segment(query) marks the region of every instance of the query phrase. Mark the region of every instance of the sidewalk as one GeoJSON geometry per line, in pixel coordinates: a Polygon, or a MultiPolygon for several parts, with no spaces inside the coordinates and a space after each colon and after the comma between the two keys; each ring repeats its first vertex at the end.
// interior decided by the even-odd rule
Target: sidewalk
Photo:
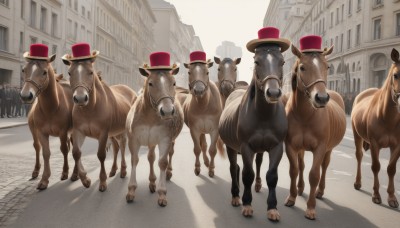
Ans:
{"type": "Polygon", "coordinates": [[[4,129],[18,126],[27,125],[27,117],[15,117],[13,118],[0,118],[0,129],[4,129]]]}

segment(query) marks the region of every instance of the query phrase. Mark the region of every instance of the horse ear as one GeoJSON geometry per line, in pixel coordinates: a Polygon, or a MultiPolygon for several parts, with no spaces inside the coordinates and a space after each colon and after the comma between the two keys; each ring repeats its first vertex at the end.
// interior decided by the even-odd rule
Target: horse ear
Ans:
{"type": "Polygon", "coordinates": [[[399,62],[399,52],[394,48],[393,48],[391,53],[391,57],[394,62],[397,63],[399,62]]]}
{"type": "Polygon", "coordinates": [[[189,68],[189,64],[188,63],[184,63],[184,67],[187,68],[189,68]]]}
{"type": "Polygon", "coordinates": [[[56,54],[53,54],[49,59],[48,63],[49,61],[49,63],[54,61],[56,57],[56,54]]]}
{"type": "Polygon", "coordinates": [[[330,55],[333,51],[334,46],[333,45],[328,49],[325,48],[323,53],[321,53],[325,56],[330,55]]]}
{"type": "Polygon", "coordinates": [[[234,61],[236,65],[240,64],[241,60],[241,58],[236,58],[234,61]]]}
{"type": "Polygon", "coordinates": [[[62,60],[65,65],[70,66],[71,65],[71,61],[70,61],[66,59],[62,59],[62,60]]]}
{"type": "Polygon", "coordinates": [[[299,58],[301,58],[302,54],[295,45],[292,44],[292,45],[291,49],[293,54],[299,58]]]}
{"type": "Polygon", "coordinates": [[[175,68],[173,68],[170,72],[171,75],[177,75],[179,73],[179,69],[181,68],[177,67],[175,68]]]}
{"type": "Polygon", "coordinates": [[[89,59],[91,63],[94,63],[96,59],[96,57],[91,58],[89,59]]]}
{"type": "Polygon", "coordinates": [[[220,58],[219,58],[215,56],[214,55],[214,60],[216,64],[220,64],[220,58]]]}
{"type": "Polygon", "coordinates": [[[213,66],[213,61],[212,63],[210,59],[208,60],[207,61],[207,67],[210,68],[213,66]]]}
{"type": "Polygon", "coordinates": [[[146,77],[148,77],[150,75],[150,71],[146,69],[139,67],[139,70],[141,74],[142,75],[146,77]]]}

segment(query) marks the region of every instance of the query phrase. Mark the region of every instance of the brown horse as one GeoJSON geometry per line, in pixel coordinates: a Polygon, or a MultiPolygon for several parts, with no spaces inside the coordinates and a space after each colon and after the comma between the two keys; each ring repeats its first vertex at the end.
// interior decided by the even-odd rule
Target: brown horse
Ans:
{"type": "Polygon", "coordinates": [[[195,166],[195,175],[199,175],[200,171],[200,164],[199,157],[201,152],[203,152],[204,165],[209,168],[209,176],[213,178],[215,165],[214,160],[217,150],[217,143],[218,145],[218,149],[222,154],[224,153],[223,144],[219,139],[218,126],[219,119],[222,112],[222,105],[218,89],[214,82],[210,81],[208,76],[209,72],[208,69],[214,64],[208,60],[207,63],[197,62],[189,64],[185,62],[184,66],[189,69],[189,88],[190,92],[183,105],[185,124],[189,127],[191,136],[194,144],[194,152],[196,157],[195,166]],[[210,134],[211,141],[209,151],[211,162],[207,155],[207,144],[205,134],[210,134]]]}
{"type": "Polygon", "coordinates": [[[334,147],[339,144],[345,134],[346,123],[344,109],[344,103],[341,97],[337,92],[326,90],[326,85],[328,65],[325,56],[329,55],[332,51],[333,47],[326,49],[322,52],[314,52],[302,53],[292,44],[292,51],[298,58],[294,66],[292,78],[292,92],[286,104],[286,112],[289,126],[287,136],[285,140],[285,146],[290,165],[290,175],[291,179],[290,190],[290,194],[286,200],[285,206],[294,206],[297,194],[302,195],[304,188],[303,172],[304,168],[304,150],[312,151],[314,157],[311,169],[309,174],[310,190],[310,194],[307,203],[306,218],[314,220],[316,217],[315,207],[316,203],[316,197],[321,199],[324,192],[326,171],[330,161],[331,152],[334,147]],[[296,179],[300,171],[300,176],[297,190],[296,186],[296,179]],[[322,167],[322,175],[319,174],[322,167]],[[317,191],[318,182],[319,186],[317,191]]]}
{"type": "MultiPolygon", "coordinates": [[[[106,156],[106,146],[108,137],[125,137],[125,124],[127,115],[132,104],[135,100],[136,95],[134,91],[127,86],[123,85],[117,85],[109,86],[103,81],[101,81],[94,69],[95,58],[84,59],[80,60],[69,60],[67,56],[63,56],[63,63],[69,66],[68,71],[73,92],[73,97],[74,105],[72,114],[73,118],[73,133],[72,137],[73,141],[73,155],[75,162],[75,170],[76,168],[83,185],[88,188],[91,182],[81,162],[81,148],[86,136],[97,139],[99,143],[97,155],[101,164],[99,191],[105,191],[107,187],[106,181],[107,177],[105,170],[104,163],[106,156]]],[[[120,147],[122,156],[121,174],[125,172],[126,166],[124,156],[125,145],[121,143],[120,147]]]]}
{"type": "Polygon", "coordinates": [[[45,60],[27,59],[27,63],[22,70],[25,82],[20,94],[21,99],[26,103],[30,103],[34,102],[28,117],[28,122],[31,133],[33,137],[33,143],[36,153],[36,162],[34,170],[32,174],[32,179],[38,176],[40,168],[40,151],[42,146],[43,151],[44,167],[42,178],[36,188],[43,190],[47,188],[49,181],[50,174],[51,174],[49,161],[50,155],[49,136],[59,137],[61,145],[60,149],[64,157],[64,162],[61,180],[68,179],[68,172],[69,168],[67,155],[70,147],[69,136],[72,130],[72,92],[68,82],[56,82],[62,76],[56,77],[53,69],[51,63],[55,59],[56,55],[52,55],[49,60],[45,60]]]}
{"type": "Polygon", "coordinates": [[[128,136],[128,144],[131,154],[131,161],[132,167],[128,191],[126,198],[127,202],[132,202],[135,197],[135,191],[137,187],[136,174],[136,167],[139,160],[138,153],[141,146],[149,146],[148,158],[150,165],[149,188],[152,193],[156,191],[154,168],[153,164],[155,160],[155,148],[158,144],[159,150],[159,157],[160,179],[157,188],[158,196],[158,204],[161,206],[167,206],[166,192],[166,180],[170,179],[172,175],[172,158],[174,151],[174,144],[176,139],[183,127],[183,112],[181,107],[175,96],[175,80],[174,76],[179,72],[179,68],[174,68],[171,70],[162,69],[154,70],[150,70],[143,68],[139,68],[142,75],[147,77],[143,92],[138,98],[130,110],[126,123],[126,128],[128,136]]]}
{"type": "Polygon", "coordinates": [[[242,58],[238,58],[234,60],[230,58],[225,58],[221,61],[219,57],[214,57],[214,60],[217,65],[218,63],[218,81],[216,84],[219,90],[222,102],[223,108],[225,105],[226,100],[231,93],[232,93],[235,88],[235,84],[237,80],[237,66],[240,62],[242,58]]]}
{"type": "Polygon", "coordinates": [[[240,168],[237,162],[237,153],[240,152],[243,160],[243,172],[242,180],[244,184],[244,191],[242,199],[243,203],[242,214],[247,217],[252,216],[253,210],[251,205],[252,201],[251,185],[253,184],[254,178],[253,162],[256,153],[261,165],[262,156],[258,156],[268,150],[270,160],[269,169],[266,176],[269,192],[267,201],[268,207],[267,217],[271,220],[278,221],[280,216],[276,206],[277,202],[275,191],[278,179],[277,169],[283,154],[283,142],[287,132],[287,123],[284,105],[279,99],[281,95],[281,84],[283,73],[283,68],[284,60],[279,46],[275,44],[262,44],[256,48],[254,58],[255,64],[253,78],[247,90],[239,89],[235,90],[228,98],[219,123],[219,132],[222,139],[225,143],[227,147],[228,156],[230,163],[230,171],[232,179],[232,188],[231,186],[232,199],[231,204],[234,206],[240,206],[239,191],[239,178],[240,168]]]}
{"type": "Polygon", "coordinates": [[[354,184],[355,189],[359,190],[361,187],[361,163],[363,155],[362,150],[363,144],[367,150],[369,146],[371,150],[372,166],[371,166],[374,176],[374,182],[372,200],[375,204],[380,204],[382,200],[379,191],[379,183],[378,174],[380,170],[379,153],[381,148],[390,148],[390,158],[387,170],[389,181],[387,190],[388,194],[388,205],[393,208],[398,208],[399,204],[395,195],[394,180],[394,176],[396,172],[396,164],[400,154],[400,97],[400,66],[399,53],[396,49],[392,49],[391,56],[393,62],[386,80],[381,89],[374,88],[368,89],[359,94],[354,101],[353,110],[351,115],[354,138],[355,142],[357,163],[357,173],[356,180],[354,184]]]}

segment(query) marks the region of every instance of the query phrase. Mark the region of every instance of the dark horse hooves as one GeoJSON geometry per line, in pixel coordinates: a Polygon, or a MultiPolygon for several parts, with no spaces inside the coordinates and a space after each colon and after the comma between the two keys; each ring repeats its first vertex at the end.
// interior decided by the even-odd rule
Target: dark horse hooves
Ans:
{"type": "Polygon", "coordinates": [[[361,188],[361,183],[354,183],[354,187],[356,190],[360,190],[361,188]]]}

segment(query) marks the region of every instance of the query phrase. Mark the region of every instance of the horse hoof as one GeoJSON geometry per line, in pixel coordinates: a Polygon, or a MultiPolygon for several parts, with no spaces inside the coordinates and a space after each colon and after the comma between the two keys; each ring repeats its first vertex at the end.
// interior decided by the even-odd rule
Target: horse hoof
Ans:
{"type": "Polygon", "coordinates": [[[213,178],[214,176],[214,171],[209,171],[209,177],[213,178]]]}
{"type": "Polygon", "coordinates": [[[280,215],[277,209],[272,209],[267,211],[267,216],[269,220],[274,221],[276,222],[280,220],[280,215]]]}
{"type": "Polygon", "coordinates": [[[252,217],[253,215],[253,210],[251,205],[245,205],[247,206],[243,206],[242,211],[242,215],[245,217],[252,217]]]}
{"type": "Polygon", "coordinates": [[[32,174],[32,179],[36,179],[38,177],[39,173],[39,171],[33,171],[32,174]]]}
{"type": "Polygon", "coordinates": [[[91,180],[88,178],[85,179],[87,180],[82,180],[82,183],[84,187],[89,188],[91,184],[91,180]]]}
{"type": "Polygon", "coordinates": [[[37,187],[38,190],[43,190],[47,189],[48,185],[48,180],[47,182],[43,181],[40,181],[40,182],[37,187]]]}
{"type": "Polygon", "coordinates": [[[114,171],[110,171],[109,176],[110,177],[111,177],[115,176],[116,172],[117,171],[112,170],[114,171]]]}
{"type": "Polygon", "coordinates": [[[285,203],[285,206],[291,207],[295,205],[295,198],[294,198],[290,196],[288,196],[285,203]]]}
{"type": "Polygon", "coordinates": [[[107,184],[103,183],[105,184],[100,184],[99,187],[99,191],[102,192],[106,191],[107,187],[107,184]]]}
{"type": "Polygon", "coordinates": [[[256,192],[260,192],[262,185],[261,178],[256,178],[255,189],[256,192]]]}
{"type": "Polygon", "coordinates": [[[135,197],[134,194],[129,193],[126,195],[126,199],[127,203],[132,203],[133,202],[135,197]]]}
{"type": "Polygon", "coordinates": [[[200,173],[200,168],[195,168],[195,170],[194,171],[196,176],[198,176],[200,173]]]}
{"type": "Polygon", "coordinates": [[[361,188],[361,183],[354,183],[354,187],[356,190],[360,190],[361,188]]]}
{"type": "Polygon", "coordinates": [[[238,197],[233,197],[231,202],[232,206],[237,207],[241,205],[240,198],[238,197]]]}
{"type": "Polygon", "coordinates": [[[320,191],[318,191],[316,195],[316,198],[321,199],[323,198],[324,193],[320,191]]]}
{"type": "Polygon", "coordinates": [[[310,220],[315,220],[316,218],[316,213],[315,209],[307,209],[306,212],[305,217],[310,220]]]}
{"type": "Polygon", "coordinates": [[[376,195],[372,197],[372,201],[376,204],[381,204],[382,202],[380,195],[376,195]]]}
{"type": "Polygon", "coordinates": [[[72,180],[73,182],[78,180],[79,178],[80,177],[76,174],[72,174],[71,179],[70,177],[71,182],[72,180]]]}
{"type": "Polygon", "coordinates": [[[156,189],[156,184],[154,183],[150,183],[149,185],[149,189],[151,193],[154,193],[156,189]]]}
{"type": "Polygon", "coordinates": [[[394,200],[393,198],[388,200],[388,203],[390,207],[394,208],[398,208],[399,206],[399,204],[396,198],[394,196],[394,200]]]}
{"type": "Polygon", "coordinates": [[[68,173],[62,173],[60,180],[61,178],[61,180],[65,180],[68,179],[68,173]]]}
{"type": "Polygon", "coordinates": [[[121,171],[120,176],[120,178],[125,178],[127,174],[127,172],[125,171],[121,171]]]}
{"type": "Polygon", "coordinates": [[[167,206],[167,200],[165,195],[161,195],[163,196],[159,196],[158,203],[159,206],[163,207],[167,206]]]}
{"type": "Polygon", "coordinates": [[[171,171],[167,171],[166,176],[166,180],[170,181],[172,177],[172,172],[171,171]]]}

